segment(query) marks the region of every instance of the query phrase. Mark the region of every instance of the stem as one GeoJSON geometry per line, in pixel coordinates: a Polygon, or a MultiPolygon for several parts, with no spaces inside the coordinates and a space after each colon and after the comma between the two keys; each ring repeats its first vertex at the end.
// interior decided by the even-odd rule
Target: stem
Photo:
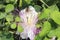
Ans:
{"type": "Polygon", "coordinates": [[[42,3],[48,7],[50,7],[42,0],[40,0],[42,3]]]}
{"type": "Polygon", "coordinates": [[[22,7],[22,0],[19,0],[19,7],[22,7]]]}

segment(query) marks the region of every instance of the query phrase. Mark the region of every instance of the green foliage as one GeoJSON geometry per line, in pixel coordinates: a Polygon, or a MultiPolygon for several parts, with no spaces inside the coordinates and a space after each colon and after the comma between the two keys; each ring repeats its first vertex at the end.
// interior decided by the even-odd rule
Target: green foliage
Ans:
{"type": "Polygon", "coordinates": [[[20,24],[18,24],[17,31],[19,32],[23,32],[24,29],[23,28],[20,24]]]}
{"type": "Polygon", "coordinates": [[[60,25],[60,12],[56,11],[54,11],[53,13],[52,11],[51,17],[56,23],[60,25]],[[57,15],[58,15],[58,16],[57,17],[57,15]]]}
{"type": "Polygon", "coordinates": [[[6,5],[0,4],[0,9],[4,8],[5,6],[6,5]]]}
{"type": "Polygon", "coordinates": [[[0,19],[1,19],[6,17],[6,13],[4,13],[0,12],[0,19]]]}
{"type": "Polygon", "coordinates": [[[22,0],[20,0],[19,5],[19,7],[22,7],[22,0]]]}
{"type": "Polygon", "coordinates": [[[48,35],[50,38],[54,36],[59,37],[60,37],[60,33],[59,30],[60,32],[60,27],[56,28],[58,29],[52,30],[50,31],[48,35]]]}
{"type": "Polygon", "coordinates": [[[0,40],[14,40],[12,34],[11,34],[7,32],[6,33],[0,32],[0,40]]]}
{"type": "Polygon", "coordinates": [[[60,37],[57,39],[60,40],[60,37]]]}
{"type": "Polygon", "coordinates": [[[44,37],[48,32],[49,34],[49,32],[51,29],[51,24],[47,21],[45,22],[44,22],[42,30],[39,34],[40,37],[44,37]]]}
{"type": "Polygon", "coordinates": [[[40,12],[41,8],[42,7],[38,5],[34,5],[35,10],[38,12],[40,12]]]}
{"type": "Polygon", "coordinates": [[[48,18],[50,13],[50,10],[45,8],[44,8],[39,18],[39,19],[48,18]]]}
{"type": "Polygon", "coordinates": [[[13,2],[13,3],[17,0],[5,0],[7,4],[8,3],[13,2]]]}
{"type": "Polygon", "coordinates": [[[57,40],[60,40],[60,0],[0,0],[0,40],[14,40],[14,37],[13,37],[14,32],[18,31],[20,33],[20,32],[23,32],[24,30],[23,27],[20,25],[21,20],[19,16],[17,13],[20,11],[16,12],[17,11],[16,9],[22,10],[21,9],[25,8],[25,7],[32,6],[35,8],[35,9],[39,14],[38,14],[38,21],[36,25],[37,28],[40,28],[41,27],[41,29],[39,33],[40,33],[35,36],[35,40],[51,40],[52,37],[56,36],[57,40]],[[12,31],[10,32],[10,31],[12,31]],[[17,15],[16,14],[17,14],[17,15]],[[12,30],[13,29],[13,30],[12,30]],[[12,32],[12,33],[11,33],[12,32]]]}
{"type": "Polygon", "coordinates": [[[44,40],[51,40],[49,38],[45,37],[44,40]]]}
{"type": "Polygon", "coordinates": [[[8,22],[13,21],[13,16],[10,12],[10,14],[6,16],[6,19],[8,22]]]}
{"type": "Polygon", "coordinates": [[[6,13],[10,12],[14,10],[14,5],[10,4],[6,5],[5,11],[6,13]]]}
{"type": "Polygon", "coordinates": [[[51,30],[48,35],[50,38],[57,35],[54,34],[56,33],[55,30],[51,30]]]}
{"type": "Polygon", "coordinates": [[[53,5],[49,7],[50,11],[52,12],[57,11],[59,11],[58,7],[56,6],[58,5],[53,5]],[[53,11],[53,10],[54,10],[55,11],[53,11]]]}
{"type": "Polygon", "coordinates": [[[12,23],[14,24],[11,24],[11,28],[14,29],[16,28],[16,23],[12,23]]]}
{"type": "Polygon", "coordinates": [[[59,27],[54,31],[56,32],[56,36],[59,37],[60,37],[60,27],[59,27]]]}
{"type": "Polygon", "coordinates": [[[21,21],[20,17],[17,16],[15,19],[16,22],[20,22],[21,21]]]}
{"type": "Polygon", "coordinates": [[[42,40],[39,35],[40,34],[36,35],[34,40],[42,40]]]}
{"type": "Polygon", "coordinates": [[[40,24],[36,24],[36,26],[38,29],[41,25],[40,24]]]}
{"type": "Polygon", "coordinates": [[[25,0],[27,4],[31,4],[29,3],[33,0],[25,0]]]}

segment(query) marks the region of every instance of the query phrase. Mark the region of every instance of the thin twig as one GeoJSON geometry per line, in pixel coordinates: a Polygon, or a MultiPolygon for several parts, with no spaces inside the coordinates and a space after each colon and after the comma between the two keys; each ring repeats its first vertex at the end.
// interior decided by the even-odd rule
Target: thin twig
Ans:
{"type": "Polygon", "coordinates": [[[42,3],[48,7],[50,7],[42,0],[40,0],[42,3]]]}

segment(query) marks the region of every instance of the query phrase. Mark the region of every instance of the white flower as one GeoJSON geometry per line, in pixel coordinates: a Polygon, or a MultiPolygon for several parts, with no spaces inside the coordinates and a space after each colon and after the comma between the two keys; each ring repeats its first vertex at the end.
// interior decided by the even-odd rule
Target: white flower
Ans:
{"type": "Polygon", "coordinates": [[[37,16],[38,14],[32,6],[29,6],[29,7],[22,10],[21,11],[19,14],[21,18],[22,21],[21,24],[24,29],[24,31],[20,34],[22,38],[26,38],[29,37],[31,39],[29,40],[34,40],[35,35],[34,31],[36,31],[36,27],[35,24],[37,23],[38,19],[37,17],[39,16],[37,16]]]}

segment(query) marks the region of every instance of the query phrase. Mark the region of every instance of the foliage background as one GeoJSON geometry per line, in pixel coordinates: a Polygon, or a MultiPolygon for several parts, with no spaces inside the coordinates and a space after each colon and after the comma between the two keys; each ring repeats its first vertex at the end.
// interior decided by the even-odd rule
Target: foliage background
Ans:
{"type": "Polygon", "coordinates": [[[23,29],[20,25],[16,25],[20,22],[19,12],[21,9],[25,9],[24,8],[29,6],[29,5],[33,6],[38,13],[39,13],[38,18],[39,20],[37,24],[36,23],[37,28],[41,28],[41,32],[40,33],[36,35],[35,40],[50,40],[54,37],[56,37],[56,40],[60,40],[60,0],[0,0],[0,40],[18,40],[20,38],[19,35],[17,37],[16,32],[22,32],[23,30],[23,29]]]}

